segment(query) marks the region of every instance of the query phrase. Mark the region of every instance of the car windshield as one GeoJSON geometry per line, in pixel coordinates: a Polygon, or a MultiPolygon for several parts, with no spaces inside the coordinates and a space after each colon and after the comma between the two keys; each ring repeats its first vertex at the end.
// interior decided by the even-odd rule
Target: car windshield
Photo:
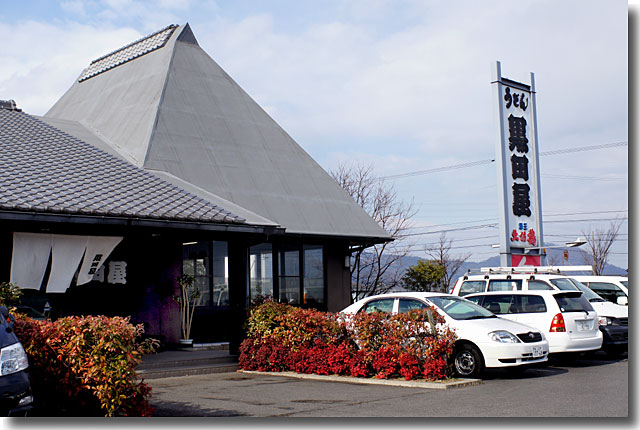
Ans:
{"type": "Polygon", "coordinates": [[[458,320],[464,320],[490,318],[497,318],[493,313],[465,299],[459,297],[441,296],[429,297],[428,300],[445,313],[452,318],[458,320]]]}
{"type": "Polygon", "coordinates": [[[554,279],[552,279],[549,281],[559,289],[562,290],[576,291],[577,290],[579,291],[578,286],[574,285],[570,278],[558,278],[554,279]]]}
{"type": "Polygon", "coordinates": [[[622,285],[624,285],[627,289],[628,287],[628,281],[620,281],[622,285]]]}
{"type": "Polygon", "coordinates": [[[574,279],[570,279],[573,284],[581,291],[583,292],[583,296],[590,302],[604,302],[607,301],[586,286],[578,281],[574,279]]]}

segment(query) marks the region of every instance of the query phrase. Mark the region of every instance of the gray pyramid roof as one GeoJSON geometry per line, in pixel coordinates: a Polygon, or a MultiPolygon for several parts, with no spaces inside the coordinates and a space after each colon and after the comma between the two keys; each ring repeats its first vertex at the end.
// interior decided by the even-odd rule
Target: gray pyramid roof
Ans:
{"type": "Polygon", "coordinates": [[[177,27],[171,26],[94,61],[73,85],[50,110],[45,117],[79,122],[122,155],[127,160],[149,171],[183,181],[208,194],[211,198],[229,202],[285,228],[287,233],[327,235],[362,239],[367,242],[386,240],[390,237],[245,91],[201,48],[188,25],[177,27]]]}
{"type": "Polygon", "coordinates": [[[68,214],[90,216],[103,216],[204,223],[246,224],[243,218],[126,162],[21,111],[0,107],[0,212],[55,214],[68,214]]]}

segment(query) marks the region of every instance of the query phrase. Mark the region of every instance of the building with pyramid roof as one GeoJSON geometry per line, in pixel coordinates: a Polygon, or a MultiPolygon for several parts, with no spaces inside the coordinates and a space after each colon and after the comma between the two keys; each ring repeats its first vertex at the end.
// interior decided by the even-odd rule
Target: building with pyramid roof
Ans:
{"type": "Polygon", "coordinates": [[[7,245],[0,255],[0,276],[23,287],[35,304],[44,302],[60,315],[76,313],[125,314],[146,325],[148,334],[177,343],[181,325],[173,297],[180,274],[192,274],[200,293],[192,334],[196,342],[237,340],[244,311],[251,301],[267,295],[295,305],[337,311],[350,303],[349,249],[390,241],[390,237],[199,45],[188,24],[169,26],[93,61],[43,118],[20,112],[13,102],[0,103],[1,184],[0,201],[1,236],[7,245]]]}

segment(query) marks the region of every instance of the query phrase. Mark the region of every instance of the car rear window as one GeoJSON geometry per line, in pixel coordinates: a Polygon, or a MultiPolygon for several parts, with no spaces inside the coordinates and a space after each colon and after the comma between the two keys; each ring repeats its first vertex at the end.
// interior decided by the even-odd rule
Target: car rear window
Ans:
{"type": "Polygon", "coordinates": [[[485,291],[486,281],[482,280],[483,281],[464,281],[460,288],[459,295],[462,296],[473,293],[483,292],[485,291]]]}
{"type": "Polygon", "coordinates": [[[504,280],[490,280],[489,285],[487,291],[503,291],[522,290],[522,280],[506,279],[504,280]]]}
{"type": "Polygon", "coordinates": [[[554,297],[559,306],[561,312],[578,312],[593,311],[593,308],[590,304],[587,299],[582,296],[582,293],[578,292],[574,293],[570,292],[554,295],[554,297]]]}

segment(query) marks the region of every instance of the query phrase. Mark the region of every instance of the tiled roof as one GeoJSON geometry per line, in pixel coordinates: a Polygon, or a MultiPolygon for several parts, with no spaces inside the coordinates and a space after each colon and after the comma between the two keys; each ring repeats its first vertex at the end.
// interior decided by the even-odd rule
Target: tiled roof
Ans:
{"type": "Polygon", "coordinates": [[[118,66],[155,50],[163,47],[178,26],[176,25],[171,25],[156,32],[97,59],[91,62],[90,66],[84,70],[78,80],[80,82],[118,66]]]}
{"type": "Polygon", "coordinates": [[[0,211],[24,211],[44,213],[56,213],[179,221],[233,223],[245,223],[244,219],[103,151],[55,128],[27,114],[15,110],[0,108],[0,211]]]}

